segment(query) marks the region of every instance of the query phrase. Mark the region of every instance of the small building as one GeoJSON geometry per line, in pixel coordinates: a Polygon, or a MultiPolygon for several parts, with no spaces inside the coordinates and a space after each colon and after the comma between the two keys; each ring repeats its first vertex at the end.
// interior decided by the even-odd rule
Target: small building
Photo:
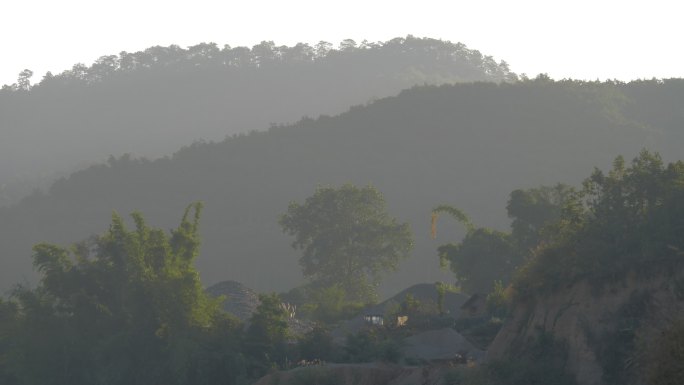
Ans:
{"type": "Polygon", "coordinates": [[[381,326],[384,324],[384,320],[383,315],[375,314],[368,314],[364,315],[364,320],[368,325],[377,326],[381,326]]]}
{"type": "Polygon", "coordinates": [[[471,296],[460,308],[460,313],[459,318],[474,318],[483,316],[487,310],[486,297],[478,293],[471,296]]]}

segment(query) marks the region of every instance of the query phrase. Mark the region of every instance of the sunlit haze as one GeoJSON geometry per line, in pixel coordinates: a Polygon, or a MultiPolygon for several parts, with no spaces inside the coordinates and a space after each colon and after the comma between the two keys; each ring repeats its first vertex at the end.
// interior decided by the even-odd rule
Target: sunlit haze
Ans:
{"type": "Polygon", "coordinates": [[[515,2],[498,0],[484,2],[434,1],[366,1],[350,0],[342,2],[298,1],[236,2],[202,0],[192,1],[140,1],[126,0],[105,3],[82,0],[48,1],[9,0],[1,4],[0,42],[3,52],[0,62],[0,84],[14,83],[18,73],[25,68],[34,70],[36,82],[48,71],[58,73],[79,62],[89,64],[100,56],[141,50],[151,46],[176,44],[184,47],[202,42],[215,42],[220,45],[252,46],[264,40],[273,41],[278,45],[291,45],[301,42],[313,44],[322,39],[336,44],[343,39],[382,41],[411,34],[417,37],[430,37],[462,43],[483,53],[508,62],[514,72],[532,76],[544,72],[554,78],[603,79],[667,78],[684,76],[681,17],[684,4],[672,1],[591,1],[555,2],[526,0],[515,2]]]}

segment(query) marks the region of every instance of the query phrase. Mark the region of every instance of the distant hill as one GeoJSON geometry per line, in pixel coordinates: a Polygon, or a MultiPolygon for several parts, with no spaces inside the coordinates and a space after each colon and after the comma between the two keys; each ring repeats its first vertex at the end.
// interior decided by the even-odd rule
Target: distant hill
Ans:
{"type": "Polygon", "coordinates": [[[467,81],[502,81],[515,79],[508,66],[459,43],[409,36],[378,43],[343,41],[336,50],[326,41],[315,45],[276,46],[273,42],[263,42],[253,47],[219,47],[213,43],[204,43],[184,49],[178,46],[152,47],[140,52],[103,56],[90,66],[76,64],[72,69],[56,75],[49,74],[33,87],[27,73],[13,85],[4,87],[0,94],[0,205],[13,202],[36,186],[44,186],[57,173],[71,172],[105,160],[110,155],[119,156],[127,153],[153,158],[167,155],[194,141],[220,141],[232,134],[267,129],[271,124],[294,122],[305,116],[316,117],[322,114],[339,114],[355,104],[396,94],[403,89],[419,84],[440,84],[467,81]]]}
{"type": "Polygon", "coordinates": [[[388,294],[418,282],[433,282],[446,277],[438,268],[436,245],[460,239],[461,229],[446,218],[440,222],[437,241],[429,239],[429,210],[440,202],[456,205],[470,214],[476,224],[506,229],[509,221],[502,213],[510,190],[560,182],[577,184],[596,166],[606,169],[619,153],[630,159],[642,148],[658,151],[668,160],[684,158],[684,80],[634,82],[629,84],[566,81],[554,82],[542,76],[537,79],[512,83],[480,83],[418,87],[366,105],[354,107],[339,116],[318,118],[233,137],[217,143],[195,143],[168,157],[152,161],[123,157],[83,170],[55,183],[46,194],[37,193],[8,208],[0,209],[0,281],[5,288],[30,276],[30,245],[40,241],[68,243],[104,230],[113,209],[124,215],[134,209],[141,210],[152,225],[173,227],[186,204],[201,199],[207,207],[200,225],[204,243],[198,263],[205,286],[226,279],[238,280],[259,291],[288,289],[302,282],[297,257],[276,222],[291,200],[304,200],[318,184],[371,183],[385,194],[390,214],[410,223],[417,239],[413,257],[403,264],[400,272],[388,278],[382,292],[388,294]]]}

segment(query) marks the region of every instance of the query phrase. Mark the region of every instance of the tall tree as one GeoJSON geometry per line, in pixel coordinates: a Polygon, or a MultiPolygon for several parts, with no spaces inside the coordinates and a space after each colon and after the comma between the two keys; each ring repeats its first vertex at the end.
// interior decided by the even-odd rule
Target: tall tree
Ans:
{"type": "Polygon", "coordinates": [[[444,204],[436,207],[432,210],[431,227],[432,239],[436,238],[437,231],[436,227],[438,218],[440,213],[447,213],[464,226],[467,232],[463,240],[459,243],[451,243],[440,246],[438,252],[441,266],[450,268],[455,275],[459,287],[469,293],[485,293],[491,290],[495,281],[508,280],[511,273],[515,267],[516,254],[509,234],[486,228],[476,228],[473,224],[468,215],[458,208],[444,204]]]}
{"type": "Polygon", "coordinates": [[[17,89],[21,90],[28,91],[31,89],[31,84],[30,80],[34,73],[30,70],[29,69],[25,69],[19,73],[17,83],[17,89]]]}
{"type": "Polygon", "coordinates": [[[280,219],[280,225],[287,234],[296,236],[292,246],[303,251],[300,261],[305,276],[311,279],[313,284],[325,287],[339,285],[345,290],[349,300],[373,300],[382,273],[396,269],[400,260],[407,258],[412,247],[412,237],[408,224],[398,222],[387,213],[385,201],[381,193],[372,186],[360,188],[347,184],[338,188],[328,187],[319,187],[313,195],[305,200],[303,204],[292,202],[287,211],[280,219]]]}
{"type": "Polygon", "coordinates": [[[511,226],[513,238],[520,249],[524,252],[536,246],[542,239],[542,228],[560,219],[562,209],[573,193],[573,188],[563,184],[558,184],[554,186],[543,186],[526,190],[520,189],[512,191],[506,208],[509,218],[513,219],[511,226]]]}
{"type": "MultiPolygon", "coordinates": [[[[169,384],[204,383],[211,382],[210,377],[223,377],[222,383],[232,381],[221,367],[230,367],[238,373],[229,344],[237,345],[237,340],[231,336],[238,330],[239,323],[220,311],[219,300],[209,298],[204,292],[193,264],[199,249],[198,222],[202,205],[196,204],[187,209],[178,228],[168,236],[163,230],[150,228],[139,213],[132,214],[136,229],[128,230],[119,216],[114,214],[109,231],[93,240],[77,245],[70,249],[48,244],[40,244],[34,247],[34,264],[43,275],[40,285],[35,289],[19,288],[14,295],[21,311],[9,339],[14,347],[6,354],[13,360],[11,372],[24,384],[169,384]],[[218,346],[210,347],[209,336],[219,336],[218,346]]],[[[5,320],[11,308],[0,303],[0,312],[5,320]]],[[[4,340],[0,332],[0,343],[4,340]]]]}
{"type": "Polygon", "coordinates": [[[507,282],[519,261],[519,255],[512,242],[510,234],[486,228],[477,228],[468,232],[462,241],[458,243],[451,243],[443,245],[438,248],[440,263],[444,266],[449,266],[455,275],[459,286],[465,291],[471,293],[486,293],[492,290],[495,281],[502,281],[507,282]]]}
{"type": "Polygon", "coordinates": [[[454,273],[460,286],[467,292],[489,292],[493,287],[494,282],[508,284],[515,270],[538,244],[543,241],[546,227],[557,223],[560,219],[562,209],[567,205],[574,193],[573,189],[563,184],[558,184],[552,187],[546,186],[524,190],[520,189],[511,192],[507,207],[508,217],[513,218],[510,234],[487,228],[476,228],[465,213],[457,208],[447,205],[437,206],[432,212],[432,233],[434,238],[436,234],[436,224],[439,213],[448,213],[466,227],[467,233],[462,242],[442,245],[438,249],[441,266],[449,266],[454,273]]]}
{"type": "Polygon", "coordinates": [[[245,341],[245,353],[251,357],[250,364],[248,370],[251,376],[256,378],[265,374],[268,369],[274,364],[280,365],[285,364],[287,348],[286,344],[287,340],[288,325],[286,312],[282,306],[282,302],[280,298],[277,294],[261,294],[259,297],[259,305],[250,320],[249,326],[246,332],[245,341]]]}

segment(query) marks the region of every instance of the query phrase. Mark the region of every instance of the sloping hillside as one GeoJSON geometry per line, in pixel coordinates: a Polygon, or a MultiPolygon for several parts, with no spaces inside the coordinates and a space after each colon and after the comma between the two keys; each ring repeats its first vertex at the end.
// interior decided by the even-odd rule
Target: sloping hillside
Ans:
{"type": "Polygon", "coordinates": [[[661,152],[666,159],[680,158],[684,143],[680,128],[684,123],[681,113],[684,102],[684,82],[678,80],[627,84],[566,82],[553,82],[543,78],[511,84],[479,83],[437,87],[418,87],[364,106],[358,106],[338,116],[304,120],[294,125],[272,127],[269,131],[236,136],[219,143],[194,144],[169,157],[152,161],[121,158],[74,174],[54,184],[47,194],[35,194],[17,205],[0,210],[0,243],[3,255],[0,267],[0,282],[6,287],[30,276],[30,245],[40,241],[65,243],[79,240],[84,234],[103,232],[109,212],[142,210],[154,225],[167,226],[178,221],[175,215],[191,201],[204,200],[207,209],[202,221],[203,245],[199,268],[206,284],[234,278],[258,290],[284,290],[302,282],[296,256],[276,222],[291,200],[301,200],[313,192],[317,184],[372,183],[385,195],[390,213],[412,225],[416,240],[414,255],[384,286],[385,294],[417,282],[435,282],[440,276],[435,248],[439,243],[459,239],[460,229],[445,221],[437,241],[429,240],[429,212],[438,203],[452,203],[467,211],[478,225],[504,228],[508,221],[502,213],[510,190],[560,182],[576,184],[596,166],[605,167],[620,153],[630,157],[644,147],[661,152]]]}
{"type": "Polygon", "coordinates": [[[184,49],[178,46],[152,47],[141,52],[104,56],[90,66],[78,64],[68,71],[54,76],[50,75],[31,87],[31,79],[21,79],[12,87],[5,87],[0,92],[0,205],[15,201],[18,195],[29,192],[36,182],[47,180],[57,172],[70,172],[104,160],[111,154],[117,157],[125,153],[154,158],[172,153],[182,146],[200,140],[222,140],[229,134],[267,129],[271,124],[294,122],[302,117],[341,113],[352,105],[391,95],[417,84],[440,84],[475,80],[499,81],[516,79],[505,63],[496,63],[492,58],[458,43],[410,37],[376,43],[345,41],[337,50],[324,41],[313,47],[303,43],[289,48],[264,41],[253,47],[220,47],[212,43],[204,43],[184,49]]]}

